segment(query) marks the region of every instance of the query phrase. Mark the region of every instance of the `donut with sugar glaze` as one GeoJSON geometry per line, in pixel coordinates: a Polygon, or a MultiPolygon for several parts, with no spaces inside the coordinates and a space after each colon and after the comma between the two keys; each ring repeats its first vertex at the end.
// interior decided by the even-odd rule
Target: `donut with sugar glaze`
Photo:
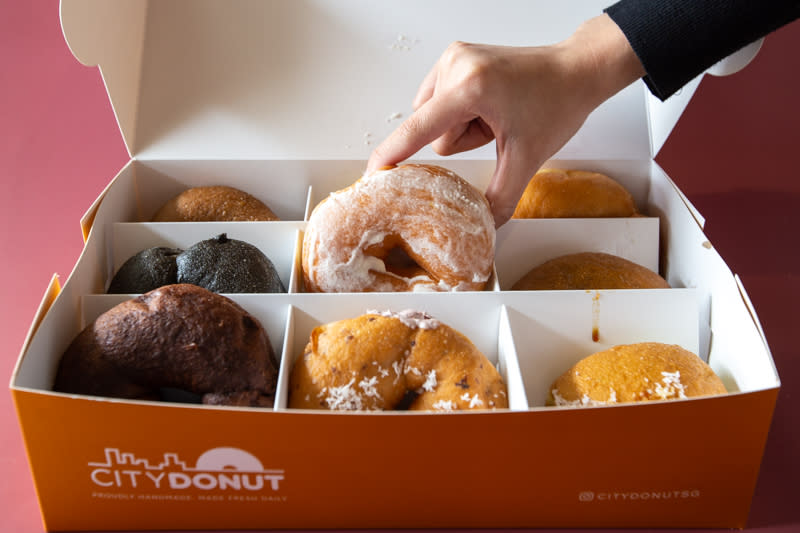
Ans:
{"type": "Polygon", "coordinates": [[[495,247],[495,226],[488,202],[480,191],[450,170],[433,165],[407,164],[365,175],[349,187],[333,193],[315,207],[308,221],[303,240],[302,265],[305,287],[308,292],[391,292],[414,291],[459,291],[482,290],[492,273],[495,247]]]}

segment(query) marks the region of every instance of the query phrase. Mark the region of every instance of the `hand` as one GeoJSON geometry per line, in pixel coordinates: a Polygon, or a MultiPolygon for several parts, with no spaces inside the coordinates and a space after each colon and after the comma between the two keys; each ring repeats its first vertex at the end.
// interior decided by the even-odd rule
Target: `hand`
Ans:
{"type": "Polygon", "coordinates": [[[414,100],[414,113],[375,149],[367,163],[367,173],[399,162],[411,156],[428,143],[441,156],[474,149],[496,139],[497,163],[494,174],[485,193],[493,211],[496,225],[500,226],[510,218],[525,187],[534,173],[574,135],[594,108],[643,74],[641,65],[619,29],[606,14],[585,22],[570,38],[557,44],[539,47],[506,47],[456,42],[449,46],[423,81],[414,100]]]}

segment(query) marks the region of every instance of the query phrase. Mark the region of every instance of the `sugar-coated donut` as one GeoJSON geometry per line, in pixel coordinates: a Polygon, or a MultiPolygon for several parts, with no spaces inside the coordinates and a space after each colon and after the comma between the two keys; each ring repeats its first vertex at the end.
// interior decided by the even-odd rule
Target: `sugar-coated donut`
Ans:
{"type": "Polygon", "coordinates": [[[399,409],[445,411],[506,408],[508,404],[506,386],[497,369],[464,335],[421,312],[413,311],[376,313],[371,311],[359,317],[330,323],[315,328],[303,353],[295,362],[290,378],[289,408],[362,411],[399,409]]]}
{"type": "Polygon", "coordinates": [[[286,291],[272,261],[257,247],[244,241],[228,238],[225,232],[213,238],[198,242],[180,254],[175,258],[177,269],[177,283],[191,283],[218,293],[282,293],[286,291]]]}
{"type": "Polygon", "coordinates": [[[595,252],[584,252],[556,257],[533,268],[512,286],[510,290],[582,290],[605,289],[638,289],[669,288],[669,284],[658,274],[632,261],[610,254],[595,252]]]}
{"type": "Polygon", "coordinates": [[[153,218],[153,222],[190,222],[213,221],[269,221],[279,219],[268,206],[250,194],[235,188],[227,186],[202,186],[188,189],[166,202],[159,210],[153,218]]]}
{"type": "Polygon", "coordinates": [[[550,388],[546,405],[565,406],[587,406],[659,400],[670,400],[701,396],[723,394],[727,392],[721,380],[708,365],[695,354],[677,345],[650,342],[616,346],[584,358],[557,379],[550,388]]]}
{"type": "Polygon", "coordinates": [[[488,202],[480,191],[452,171],[434,165],[407,164],[363,176],[352,185],[332,194],[316,206],[308,221],[303,240],[302,266],[306,291],[311,292],[467,291],[483,289],[492,272],[495,247],[495,226],[488,202]]]}
{"type": "Polygon", "coordinates": [[[74,339],[62,356],[54,383],[54,390],[67,393],[145,400],[159,400],[163,389],[178,389],[201,397],[203,403],[268,407],[273,405],[278,365],[267,334],[257,319],[228,298],[191,284],[177,284],[165,286],[119,304],[101,315],[74,339]]]}
{"type": "Polygon", "coordinates": [[[595,172],[579,170],[543,169],[535,174],[529,182],[511,218],[583,218],[606,217],[630,217],[638,214],[634,201],[630,193],[616,181],[606,175],[595,172]]]}

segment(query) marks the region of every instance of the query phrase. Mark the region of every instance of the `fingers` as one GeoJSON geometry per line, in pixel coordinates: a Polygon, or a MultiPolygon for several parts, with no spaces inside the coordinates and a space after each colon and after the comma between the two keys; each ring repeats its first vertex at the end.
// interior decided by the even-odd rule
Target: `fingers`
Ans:
{"type": "Polygon", "coordinates": [[[485,193],[486,197],[489,202],[495,221],[495,226],[499,228],[511,218],[525,188],[533,175],[544,162],[538,160],[525,157],[525,150],[513,141],[505,143],[498,141],[498,152],[497,163],[494,174],[485,193]]]}
{"type": "Polygon", "coordinates": [[[382,167],[396,164],[408,158],[450,129],[461,123],[470,121],[473,117],[464,115],[463,109],[456,103],[455,99],[445,98],[435,95],[418,109],[386,138],[372,153],[368,161],[366,172],[370,173],[382,167]]]}
{"type": "Polygon", "coordinates": [[[495,136],[491,128],[481,117],[474,119],[467,123],[455,126],[433,141],[432,146],[435,152],[441,155],[445,156],[467,151],[480,147],[492,141],[495,136]]]}
{"type": "MultiPolygon", "coordinates": [[[[422,140],[422,132],[425,128],[421,128],[419,122],[424,118],[412,115],[373,151],[367,163],[366,173],[370,173],[383,167],[394,165],[414,154],[427,143],[422,140]]],[[[413,109],[417,111],[434,96],[438,74],[438,61],[424,78],[412,103],[413,109]]]]}
{"type": "Polygon", "coordinates": [[[414,111],[418,109],[432,97],[435,91],[437,78],[438,78],[438,61],[437,64],[431,69],[423,80],[412,103],[414,111]]]}

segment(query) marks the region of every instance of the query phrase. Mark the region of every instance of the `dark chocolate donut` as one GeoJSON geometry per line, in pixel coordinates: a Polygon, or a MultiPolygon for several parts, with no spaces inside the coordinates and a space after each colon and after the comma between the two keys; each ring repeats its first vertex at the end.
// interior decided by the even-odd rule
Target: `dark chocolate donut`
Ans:
{"type": "Polygon", "coordinates": [[[228,298],[191,284],[176,284],[165,286],[119,304],[101,315],[75,338],[61,358],[53,389],[60,392],[132,399],[159,400],[161,389],[176,389],[201,396],[203,403],[231,405],[269,406],[273,404],[278,371],[278,364],[267,334],[257,319],[228,298]]]}

